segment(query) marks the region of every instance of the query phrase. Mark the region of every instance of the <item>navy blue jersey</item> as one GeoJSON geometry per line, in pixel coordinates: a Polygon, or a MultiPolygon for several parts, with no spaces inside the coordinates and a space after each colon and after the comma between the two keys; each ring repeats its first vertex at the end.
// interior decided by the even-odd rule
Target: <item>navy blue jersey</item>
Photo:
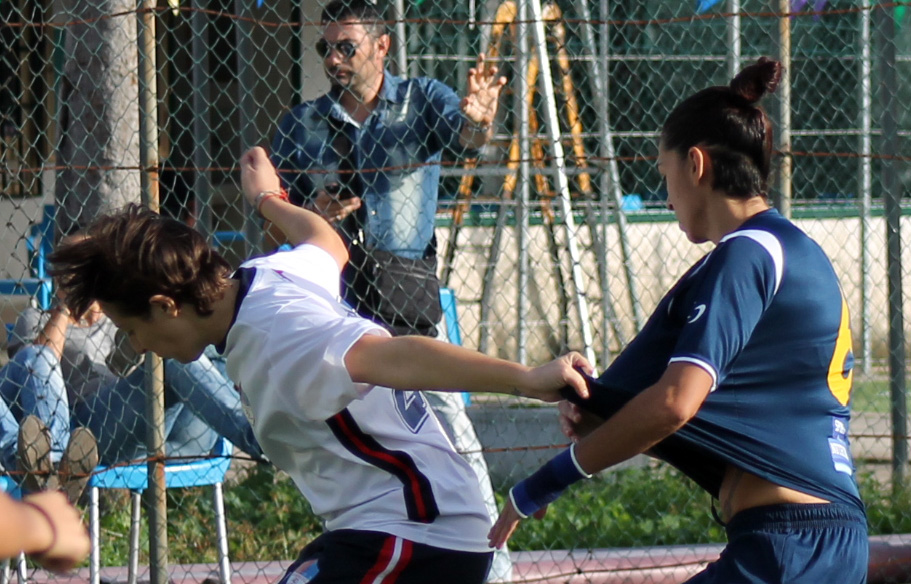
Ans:
{"type": "Polygon", "coordinates": [[[576,402],[607,418],[634,395],[656,383],[671,362],[689,362],[704,368],[714,379],[713,389],[695,417],[687,425],[655,447],[652,453],[677,467],[716,497],[725,468],[729,464],[785,487],[833,501],[840,501],[863,508],[855,482],[848,438],[849,406],[853,365],[852,345],[847,307],[832,265],[818,244],[773,209],[753,217],[720,241],[716,248],[691,267],[662,300],[640,334],[623,351],[593,386],[590,400],[576,402]]]}

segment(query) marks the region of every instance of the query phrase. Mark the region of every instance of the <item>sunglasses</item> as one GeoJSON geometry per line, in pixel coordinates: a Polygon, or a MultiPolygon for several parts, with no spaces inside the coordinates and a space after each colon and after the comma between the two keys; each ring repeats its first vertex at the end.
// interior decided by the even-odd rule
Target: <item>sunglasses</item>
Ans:
{"type": "Polygon", "coordinates": [[[345,40],[334,43],[329,42],[324,39],[320,39],[315,46],[317,54],[323,59],[327,58],[331,53],[333,51],[337,51],[347,60],[354,56],[357,50],[357,44],[349,40],[345,40]]]}

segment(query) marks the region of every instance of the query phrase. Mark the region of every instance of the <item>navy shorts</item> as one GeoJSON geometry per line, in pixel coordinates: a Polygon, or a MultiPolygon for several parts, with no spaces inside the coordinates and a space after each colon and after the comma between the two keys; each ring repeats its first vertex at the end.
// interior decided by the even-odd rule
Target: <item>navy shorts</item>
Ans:
{"type": "Polygon", "coordinates": [[[866,582],[869,556],[869,545],[866,518],[861,510],[842,504],[789,504],[758,507],[738,512],[727,525],[728,544],[721,553],[720,558],[687,582],[687,584],[749,584],[772,583],[816,584],[834,582],[841,584],[862,584],[866,582]]]}
{"type": "Polygon", "coordinates": [[[384,533],[355,530],[338,530],[322,534],[304,548],[297,559],[288,569],[278,584],[359,584],[366,582],[373,584],[481,584],[486,581],[494,553],[477,553],[454,551],[417,543],[384,533]]]}

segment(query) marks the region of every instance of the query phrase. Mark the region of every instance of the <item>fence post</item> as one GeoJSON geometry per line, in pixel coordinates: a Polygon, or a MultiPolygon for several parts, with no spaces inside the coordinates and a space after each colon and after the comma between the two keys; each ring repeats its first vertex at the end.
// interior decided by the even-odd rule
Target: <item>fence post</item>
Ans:
{"type": "Polygon", "coordinates": [[[778,90],[780,97],[780,117],[779,146],[780,155],[779,174],[779,190],[776,205],[781,214],[787,218],[791,218],[792,181],[793,165],[791,137],[791,41],[790,0],[779,0],[779,59],[784,69],[778,90]]]}
{"type": "Polygon", "coordinates": [[[901,191],[898,180],[895,157],[898,152],[898,129],[895,27],[890,7],[879,5],[875,9],[876,44],[879,49],[879,58],[882,144],[880,150],[882,157],[882,184],[886,223],[888,294],[889,314],[889,371],[893,433],[892,485],[895,490],[903,487],[905,470],[908,460],[906,387],[904,322],[902,300],[902,272],[900,231],[901,211],[901,191]]]}
{"type": "MultiPolygon", "coordinates": [[[[147,418],[148,422],[147,444],[149,476],[149,488],[144,492],[149,510],[150,584],[167,584],[169,580],[167,536],[167,508],[165,486],[164,404],[163,365],[161,358],[150,353],[146,359],[145,377],[147,418]]],[[[159,208],[158,182],[159,150],[156,71],[156,13],[154,0],[145,0],[139,5],[138,22],[138,37],[140,164],[141,169],[140,178],[142,203],[157,212],[159,208]]]]}
{"type": "Polygon", "coordinates": [[[871,333],[871,309],[870,304],[872,293],[871,263],[872,237],[871,219],[872,197],[872,98],[871,4],[870,0],[861,0],[860,23],[861,30],[860,39],[859,86],[860,92],[861,116],[860,153],[858,170],[860,191],[858,199],[861,233],[860,252],[861,306],[861,338],[862,366],[864,374],[870,375],[872,364],[871,333]]]}

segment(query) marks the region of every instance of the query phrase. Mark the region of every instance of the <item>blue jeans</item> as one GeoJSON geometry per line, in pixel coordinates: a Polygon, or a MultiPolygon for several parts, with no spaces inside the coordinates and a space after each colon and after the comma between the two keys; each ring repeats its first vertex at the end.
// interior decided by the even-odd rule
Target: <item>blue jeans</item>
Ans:
{"type": "MultiPolygon", "coordinates": [[[[38,416],[48,426],[51,436],[53,460],[58,461],[69,438],[70,429],[80,426],[88,427],[96,435],[101,463],[108,465],[144,457],[147,428],[145,413],[144,371],[140,369],[127,376],[100,388],[96,392],[73,404],[69,404],[59,362],[50,349],[40,345],[30,345],[21,349],[0,372],[0,395],[10,407],[13,418],[17,421],[30,414],[38,416]]],[[[218,435],[222,435],[248,454],[261,457],[261,451],[240,405],[240,399],[231,382],[221,375],[205,356],[185,365],[172,360],[165,361],[166,395],[165,425],[166,451],[169,456],[200,456],[210,451],[218,435]]],[[[15,468],[17,434],[2,417],[0,411],[0,428],[4,432],[0,442],[0,460],[6,468],[15,468]]]]}
{"type": "Polygon", "coordinates": [[[5,457],[7,451],[15,452],[16,448],[18,429],[19,425],[8,405],[4,400],[0,399],[0,471],[11,470],[16,466],[7,467],[5,457]]]}

